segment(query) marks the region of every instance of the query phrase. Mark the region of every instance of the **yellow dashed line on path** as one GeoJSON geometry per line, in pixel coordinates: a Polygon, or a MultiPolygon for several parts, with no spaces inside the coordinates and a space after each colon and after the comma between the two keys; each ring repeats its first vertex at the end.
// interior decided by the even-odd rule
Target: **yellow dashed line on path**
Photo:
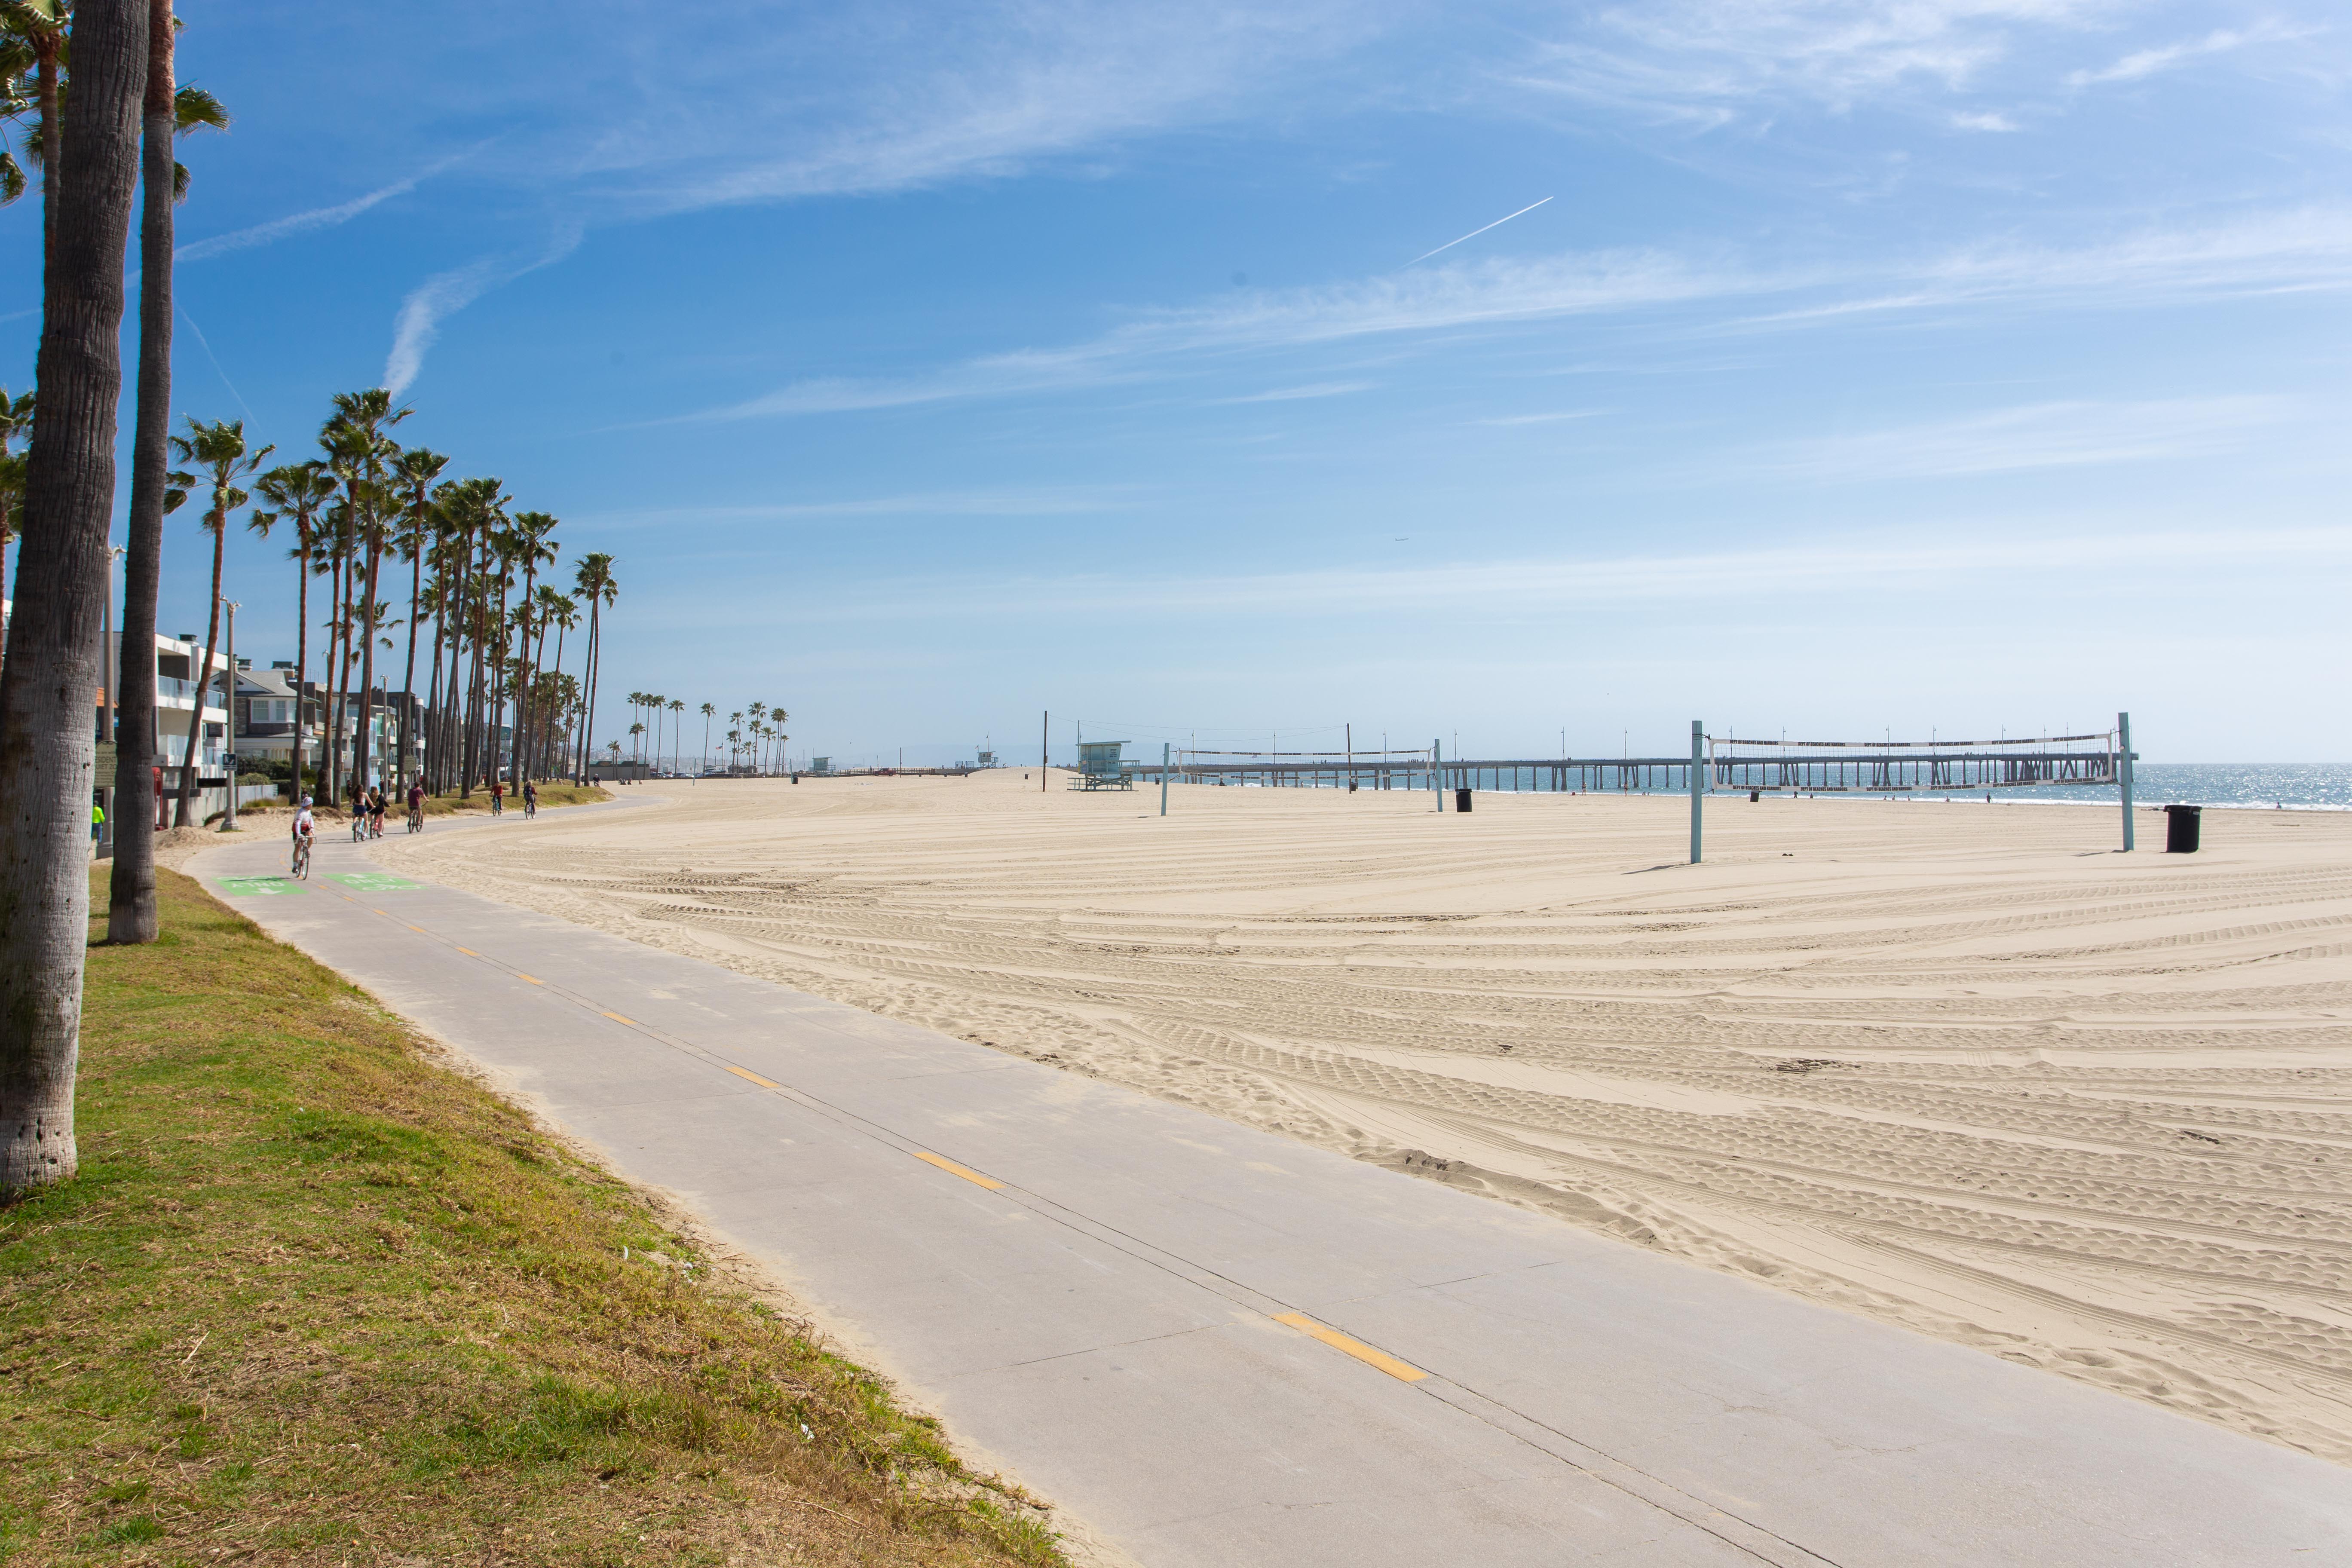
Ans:
{"type": "Polygon", "coordinates": [[[1275,1321],[1295,1328],[1401,1381],[1411,1383],[1426,1379],[1428,1373],[1323,1324],[1302,1313],[1292,1312],[1274,1315],[1275,1321]]]}
{"type": "Polygon", "coordinates": [[[542,985],[546,983],[530,974],[516,971],[517,977],[530,984],[536,985],[542,985]]]}
{"type": "Polygon", "coordinates": [[[727,1071],[765,1089],[782,1089],[782,1085],[742,1068],[730,1065],[722,1064],[727,1071]]]}
{"type": "Polygon", "coordinates": [[[631,1026],[637,1026],[635,1021],[615,1012],[605,1011],[601,1014],[606,1017],[631,1026]]]}
{"type": "Polygon", "coordinates": [[[481,955],[473,950],[461,946],[457,946],[457,951],[468,956],[479,957],[481,955]]]}
{"type": "Polygon", "coordinates": [[[411,925],[407,928],[421,934],[430,934],[422,926],[411,925]]]}
{"type": "Polygon", "coordinates": [[[1002,1189],[1006,1184],[983,1175],[942,1156],[924,1151],[915,1151],[915,1158],[989,1190],[1002,1189]]]}

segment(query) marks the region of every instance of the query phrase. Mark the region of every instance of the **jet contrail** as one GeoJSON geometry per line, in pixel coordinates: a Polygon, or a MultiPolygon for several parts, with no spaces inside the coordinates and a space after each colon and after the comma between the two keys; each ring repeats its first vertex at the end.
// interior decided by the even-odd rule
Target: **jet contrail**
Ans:
{"type": "Polygon", "coordinates": [[[1486,232],[1549,202],[1553,197],[1548,196],[1525,207],[1413,258],[1404,265],[1410,266],[1486,232]]]}

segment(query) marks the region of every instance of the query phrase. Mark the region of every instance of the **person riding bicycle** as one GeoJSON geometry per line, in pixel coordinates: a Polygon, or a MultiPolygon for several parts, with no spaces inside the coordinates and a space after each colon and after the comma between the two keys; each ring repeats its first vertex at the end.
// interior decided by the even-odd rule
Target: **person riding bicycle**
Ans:
{"type": "Polygon", "coordinates": [[[494,779],[490,786],[491,812],[493,816],[503,815],[503,784],[494,779]]]}
{"type": "Polygon", "coordinates": [[[297,876],[307,872],[308,852],[314,839],[315,824],[311,809],[311,796],[302,796],[291,827],[291,837],[294,847],[294,866],[297,876]]]}
{"type": "Polygon", "coordinates": [[[369,823],[369,837],[381,838],[388,803],[381,787],[370,789],[367,799],[367,812],[369,823]]]}
{"type": "Polygon", "coordinates": [[[535,781],[526,779],[522,787],[526,818],[535,816],[538,796],[535,781]]]}
{"type": "Polygon", "coordinates": [[[412,782],[406,794],[409,822],[412,832],[421,826],[423,803],[426,795],[421,776],[412,782]]]}

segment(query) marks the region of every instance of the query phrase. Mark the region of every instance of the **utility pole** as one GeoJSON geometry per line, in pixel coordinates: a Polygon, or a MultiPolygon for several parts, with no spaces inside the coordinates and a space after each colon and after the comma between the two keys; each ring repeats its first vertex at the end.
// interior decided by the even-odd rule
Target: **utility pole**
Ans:
{"type": "Polygon", "coordinates": [[[1041,726],[1041,760],[1040,773],[1041,794],[1046,791],[1046,773],[1049,765],[1050,747],[1050,710],[1045,710],[1041,726]]]}
{"type": "Polygon", "coordinates": [[[226,752],[227,797],[223,831],[236,831],[236,801],[238,773],[236,748],[237,674],[235,647],[235,618],[240,604],[233,602],[223,602],[226,616],[227,688],[225,704],[226,711],[226,752]]]}
{"type": "Polygon", "coordinates": [[[1437,739],[1433,738],[1431,750],[1433,758],[1432,781],[1434,792],[1435,810],[1442,815],[1444,809],[1442,747],[1437,739]]]}
{"type": "Polygon", "coordinates": [[[1169,767],[1171,760],[1171,743],[1163,741],[1163,751],[1160,815],[1164,817],[1168,813],[1169,767]]]}

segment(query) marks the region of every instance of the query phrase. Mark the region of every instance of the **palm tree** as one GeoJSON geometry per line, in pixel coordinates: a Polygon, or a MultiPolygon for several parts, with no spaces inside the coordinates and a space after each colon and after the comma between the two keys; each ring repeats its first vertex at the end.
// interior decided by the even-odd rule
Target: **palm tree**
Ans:
{"type": "Polygon", "coordinates": [[[618,584],[614,574],[614,556],[605,552],[592,552],[583,558],[576,572],[574,595],[587,603],[590,612],[589,646],[586,660],[587,682],[582,743],[583,772],[579,782],[585,783],[585,759],[592,754],[593,731],[601,657],[600,607],[611,605],[617,599],[618,584]]]}
{"type": "Polygon", "coordinates": [[[682,748],[682,732],[679,726],[688,705],[681,700],[672,699],[668,704],[668,710],[672,716],[673,773],[680,771],[682,764],[682,758],[679,753],[682,748]]]}
{"type": "MultiPolygon", "coordinates": [[[[185,193],[186,173],[174,160],[176,137],[198,128],[226,129],[229,118],[217,100],[199,89],[174,89],[172,0],[148,0],[147,71],[143,104],[140,248],[140,340],[125,564],[118,702],[130,744],[118,743],[115,784],[119,801],[146,797],[153,773],[154,632],[161,583],[164,519],[186,493],[173,483],[170,462],[174,208],[185,193]]],[[[151,942],[158,933],[152,841],[152,813],[141,812],[134,820],[119,814],[110,883],[109,939],[117,943],[151,942]]]]}
{"type": "MultiPolygon", "coordinates": [[[[782,729],[788,717],[786,710],[780,705],[771,705],[768,711],[772,735],[779,744],[786,738],[782,729]]],[[[773,757],[773,771],[780,773],[783,771],[782,755],[780,750],[773,757]]]]}
{"type": "Polygon", "coordinates": [[[414,688],[417,626],[422,606],[423,573],[433,521],[433,486],[449,458],[419,447],[403,451],[393,466],[395,485],[404,503],[404,524],[397,539],[398,547],[412,564],[412,584],[398,745],[398,766],[404,774],[415,747],[411,730],[411,714],[415,710],[414,688]]]}
{"type": "Polygon", "coordinates": [[[709,749],[710,725],[716,712],[715,704],[706,701],[700,705],[699,711],[706,721],[706,740],[698,771],[698,775],[707,771],[709,759],[709,749]]]}
{"type": "MultiPolygon", "coordinates": [[[[382,555],[389,540],[386,526],[390,498],[384,483],[387,463],[399,450],[382,432],[410,416],[411,408],[394,406],[392,393],[381,387],[333,395],[333,412],[320,436],[345,485],[346,500],[360,542],[365,549],[365,577],[360,599],[363,613],[360,623],[362,692],[373,693],[378,579],[382,555]]],[[[353,787],[364,784],[369,772],[372,696],[363,695],[358,735],[353,742],[353,787]]]]}
{"type": "MultiPolygon", "coordinates": [[[[551,673],[561,679],[564,634],[577,623],[577,604],[566,594],[543,583],[537,587],[533,602],[533,619],[539,629],[539,646],[533,656],[535,668],[544,656],[546,633],[551,626],[555,630],[557,645],[551,673]]],[[[540,776],[551,776],[556,771],[552,748],[555,732],[569,710],[569,705],[549,710],[550,722],[544,729],[550,740],[534,772],[540,776]]],[[[560,690],[562,683],[559,679],[553,689],[560,690]]]]}
{"type": "MultiPolygon", "coordinates": [[[[138,164],[138,114],[146,53],[142,8],[133,0],[84,0],[75,27],[76,89],[61,110],[69,121],[77,176],[60,186],[53,165],[44,173],[54,200],[45,257],[42,328],[35,371],[41,396],[24,486],[25,533],[9,656],[0,675],[0,1195],[11,1196],[75,1175],[74,1088],[89,931],[88,827],[99,649],[90,635],[108,595],[107,545],[114,488],[115,410],[121,395],[124,265],[138,164]]],[[[58,139],[53,52],[40,66],[49,136],[58,139]]]]}
{"type": "Polygon", "coordinates": [[[552,565],[559,553],[552,539],[559,520],[541,511],[524,511],[515,514],[510,530],[516,557],[523,571],[522,600],[518,616],[516,707],[510,765],[516,788],[524,781],[527,758],[525,737],[529,718],[531,669],[530,659],[530,633],[536,610],[534,601],[537,572],[541,565],[552,565]]]}
{"type": "Polygon", "coordinates": [[[278,521],[289,523],[295,537],[289,555],[298,566],[298,651],[294,686],[294,731],[291,742],[292,787],[298,800],[304,793],[302,780],[306,734],[303,717],[307,682],[308,601],[313,555],[322,540],[321,512],[334,494],[335,482],[321,462],[312,461],[277,467],[257,477],[254,489],[272,510],[254,510],[247,525],[265,539],[278,521]]]}
{"type": "MultiPolygon", "coordinates": [[[[199,759],[205,689],[209,685],[220,624],[221,584],[227,515],[250,499],[236,481],[254,473],[275,446],[248,450],[241,421],[202,422],[191,416],[187,418],[189,436],[171,437],[171,451],[178,459],[207,469],[212,499],[201,523],[214,540],[210,612],[204,662],[198,668],[173,826],[189,826],[199,759]]],[[[235,680],[233,673],[228,678],[225,705],[234,701],[235,680]]],[[[174,476],[178,483],[194,485],[194,476],[174,476]]]]}

